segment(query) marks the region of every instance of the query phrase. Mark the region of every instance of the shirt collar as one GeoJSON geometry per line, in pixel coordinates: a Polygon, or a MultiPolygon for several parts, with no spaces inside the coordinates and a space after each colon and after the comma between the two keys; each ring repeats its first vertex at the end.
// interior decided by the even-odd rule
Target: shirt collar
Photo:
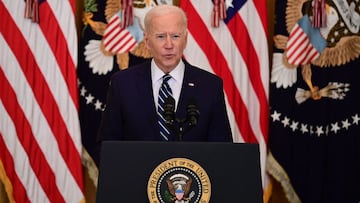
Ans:
{"type": "MultiPolygon", "coordinates": [[[[180,82],[182,79],[184,74],[185,66],[184,62],[181,59],[179,63],[179,64],[169,73],[175,81],[176,81],[180,82]]],[[[152,58],[151,65],[151,75],[153,80],[152,83],[155,83],[162,78],[165,73],[157,66],[153,59],[152,58]]]]}

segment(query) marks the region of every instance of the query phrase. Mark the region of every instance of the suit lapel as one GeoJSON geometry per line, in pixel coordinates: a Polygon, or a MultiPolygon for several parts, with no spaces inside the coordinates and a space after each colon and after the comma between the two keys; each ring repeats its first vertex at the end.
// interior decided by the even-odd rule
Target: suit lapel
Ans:
{"type": "Polygon", "coordinates": [[[156,110],[153,97],[153,93],[151,76],[151,72],[150,63],[146,63],[142,65],[142,67],[138,69],[137,76],[136,86],[138,93],[139,91],[139,98],[143,98],[143,107],[139,108],[144,111],[144,118],[149,118],[149,120],[147,121],[150,125],[154,126],[154,133],[158,133],[156,113],[156,110]]]}
{"type": "Polygon", "coordinates": [[[197,85],[195,80],[194,73],[191,66],[187,63],[185,61],[185,69],[183,82],[181,91],[180,95],[177,109],[176,114],[178,118],[184,118],[186,115],[186,108],[188,104],[189,101],[193,99],[193,95],[195,95],[196,87],[197,89],[196,85],[197,85]]]}

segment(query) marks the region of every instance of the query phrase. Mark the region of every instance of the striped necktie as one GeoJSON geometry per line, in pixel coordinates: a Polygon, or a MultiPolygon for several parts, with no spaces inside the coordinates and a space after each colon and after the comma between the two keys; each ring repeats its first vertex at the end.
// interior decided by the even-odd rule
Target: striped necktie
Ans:
{"type": "Polygon", "coordinates": [[[163,81],[159,91],[158,104],[157,117],[158,115],[158,122],[160,127],[160,131],[161,139],[164,141],[169,141],[170,137],[170,133],[171,134],[169,129],[166,125],[166,121],[163,115],[164,110],[165,102],[168,97],[172,97],[172,91],[168,83],[168,80],[172,77],[168,74],[167,74],[162,77],[163,79],[163,81]]]}

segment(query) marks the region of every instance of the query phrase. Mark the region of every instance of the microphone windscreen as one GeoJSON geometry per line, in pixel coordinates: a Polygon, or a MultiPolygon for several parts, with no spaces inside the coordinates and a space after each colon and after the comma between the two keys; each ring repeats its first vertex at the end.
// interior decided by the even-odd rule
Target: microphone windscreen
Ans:
{"type": "Polygon", "coordinates": [[[186,111],[187,111],[187,119],[189,123],[190,126],[195,126],[197,123],[198,117],[199,119],[200,112],[197,107],[196,103],[192,100],[191,99],[188,103],[186,111]]]}
{"type": "Polygon", "coordinates": [[[168,125],[172,125],[172,124],[175,119],[175,102],[174,98],[170,97],[169,97],[165,99],[164,103],[164,107],[163,116],[165,120],[168,125]]]}

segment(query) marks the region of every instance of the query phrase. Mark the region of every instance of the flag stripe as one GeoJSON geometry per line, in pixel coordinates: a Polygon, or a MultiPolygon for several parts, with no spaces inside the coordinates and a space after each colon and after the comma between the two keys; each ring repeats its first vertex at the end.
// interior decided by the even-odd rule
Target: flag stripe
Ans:
{"type": "MultiPolygon", "coordinates": [[[[76,0],[68,0],[66,1],[70,2],[71,10],[71,13],[74,14],[76,13],[76,0]]],[[[66,10],[69,11],[70,11],[70,10],[66,10]]]]}
{"type": "Polygon", "coordinates": [[[308,64],[319,56],[321,51],[326,47],[326,42],[321,35],[318,29],[312,27],[306,14],[298,22],[291,31],[289,35],[288,42],[286,45],[286,54],[288,62],[295,65],[301,65],[308,64]]]}
{"type": "Polygon", "coordinates": [[[309,52],[312,48],[312,46],[309,41],[304,41],[306,42],[303,42],[302,46],[299,46],[298,50],[304,54],[300,55],[299,55],[295,61],[295,63],[299,63],[300,64],[306,60],[309,56],[309,52]]]}
{"type": "Polygon", "coordinates": [[[15,123],[16,133],[20,142],[27,154],[34,155],[29,157],[29,161],[35,173],[39,180],[42,187],[48,195],[50,202],[65,202],[60,193],[57,187],[55,187],[55,175],[51,170],[37,142],[35,142],[34,136],[31,132],[31,127],[20,107],[19,103],[17,101],[16,94],[13,90],[11,86],[5,76],[1,66],[0,73],[0,83],[2,90],[0,93],[0,97],[11,119],[15,123]]]}
{"type": "MultiPolygon", "coordinates": [[[[75,1],[40,1],[39,15],[40,19],[39,24],[24,18],[25,1],[17,1],[5,0],[0,2],[0,11],[4,20],[0,27],[0,43],[3,52],[0,57],[0,64],[2,76],[7,81],[6,91],[12,91],[11,97],[2,95],[3,106],[9,114],[9,123],[15,127],[13,131],[2,132],[4,143],[8,148],[14,162],[13,169],[27,192],[31,202],[79,202],[84,200],[81,158],[81,140],[78,113],[78,95],[76,75],[77,53],[77,38],[74,13],[74,7],[75,1]]],[[[12,185],[17,192],[17,185],[12,185]]]]}
{"type": "MultiPolygon", "coordinates": [[[[22,36],[15,23],[11,24],[12,20],[8,14],[3,17],[9,22],[9,27],[13,29],[12,32],[4,33],[4,37],[9,39],[6,41],[10,42],[9,46],[14,50],[18,61],[25,74],[30,85],[34,91],[34,95],[41,107],[43,112],[47,118],[49,124],[59,144],[60,150],[64,158],[68,164],[69,168],[75,177],[81,177],[80,174],[82,173],[80,169],[76,163],[81,163],[79,154],[73,143],[70,139],[70,136],[60,112],[57,103],[54,99],[46,81],[43,77],[41,72],[39,72],[40,67],[37,64],[30,48],[26,45],[27,43],[22,36]],[[24,53],[29,57],[21,57],[24,53]],[[10,39],[15,36],[16,41],[10,39]],[[68,150],[72,150],[69,153],[68,150]]],[[[78,186],[82,185],[81,180],[77,178],[78,186]]]]}
{"type": "MultiPolygon", "coordinates": [[[[254,11],[253,9],[253,14],[258,15],[259,19],[261,19],[261,26],[256,26],[257,29],[263,29],[264,31],[263,36],[268,36],[268,30],[267,9],[267,5],[266,0],[258,0],[256,1],[250,1],[255,4],[255,9],[254,11]],[[254,12],[255,10],[258,12],[254,12]]],[[[266,39],[267,38],[261,37],[263,38],[259,38],[260,41],[262,41],[266,39]]],[[[249,25],[248,24],[248,28],[254,27],[249,25]]],[[[267,53],[267,51],[263,52],[261,53],[267,53]]]]}
{"type": "MultiPolygon", "coordinates": [[[[77,109],[75,109],[73,105],[67,105],[68,102],[74,103],[68,98],[70,94],[67,90],[67,88],[59,88],[59,82],[61,82],[61,87],[66,87],[67,86],[66,82],[68,78],[76,76],[72,74],[66,76],[67,78],[62,77],[59,71],[59,67],[55,60],[55,56],[53,55],[51,50],[47,43],[36,43],[38,40],[43,41],[47,41],[42,32],[34,26],[30,27],[33,24],[25,23],[23,21],[22,13],[18,12],[13,12],[12,16],[16,22],[20,32],[21,30],[22,35],[31,48],[34,54],[45,77],[47,77],[47,82],[51,88],[53,95],[56,99],[58,101],[64,100],[65,102],[58,103],[61,110],[62,115],[66,120],[77,117],[77,109]],[[47,56],[48,58],[44,57],[47,56]],[[52,67],[54,68],[47,68],[52,67]]],[[[67,125],[71,133],[75,138],[73,141],[79,136],[77,122],[70,120],[67,125]]],[[[20,10],[16,5],[8,3],[8,10],[20,10]]],[[[13,26],[15,30],[15,23],[7,25],[3,27],[9,30],[9,26],[13,26]]],[[[68,50],[72,53],[77,49],[69,48],[68,50]]],[[[71,45],[76,47],[76,41],[71,45]]],[[[77,150],[80,152],[81,150],[79,146],[77,150]]],[[[69,36],[68,38],[74,38],[74,36],[69,36]]],[[[71,65],[69,69],[74,69],[71,65]]],[[[68,70],[67,72],[76,72],[68,70]]],[[[76,33],[72,33],[74,34],[76,39],[76,33]]],[[[81,147],[80,142],[77,143],[81,147]]],[[[57,40],[56,37],[52,39],[57,40]]],[[[67,60],[69,58],[63,57],[67,60]]],[[[21,48],[19,53],[21,54],[21,48]]],[[[9,36],[12,37],[11,33],[9,36]]]]}
{"type": "MultiPolygon", "coordinates": [[[[41,21],[44,21],[39,25],[48,43],[49,44],[59,66],[64,78],[66,78],[66,83],[68,88],[74,104],[78,109],[78,96],[76,74],[76,70],[74,61],[78,61],[72,57],[69,52],[67,44],[67,39],[62,30],[58,22],[63,22],[55,17],[53,12],[47,3],[53,3],[56,1],[46,1],[46,3],[40,4],[41,11],[39,15],[41,21]]],[[[58,17],[63,17],[70,16],[65,13],[58,13],[58,17]]],[[[69,35],[76,35],[76,31],[69,35]]],[[[77,43],[75,40],[73,43],[77,43]]],[[[68,9],[63,9],[66,11],[68,9]]],[[[64,20],[67,22],[69,20],[64,20]]]]}
{"type": "Polygon", "coordinates": [[[295,48],[292,50],[288,50],[289,55],[288,56],[288,61],[291,63],[295,63],[302,59],[306,57],[304,51],[305,50],[307,45],[309,45],[309,41],[305,38],[300,41],[297,41],[300,43],[297,43],[296,47],[292,47],[295,48]]]}
{"type": "MultiPolygon", "coordinates": [[[[195,59],[207,58],[207,57],[203,51],[198,45],[197,42],[189,32],[188,39],[188,44],[192,44],[191,49],[186,49],[186,56],[185,56],[190,62],[192,59],[192,63],[198,66],[203,68],[208,71],[213,73],[213,70],[212,70],[208,60],[197,60],[195,59]]],[[[235,116],[229,105],[228,97],[225,97],[228,110],[229,119],[232,129],[233,135],[240,135],[238,136],[233,136],[234,142],[238,142],[240,143],[245,142],[242,137],[238,127],[235,120],[235,116]]]]}
{"type": "Polygon", "coordinates": [[[121,23],[121,22],[120,18],[115,15],[110,19],[110,21],[107,25],[107,29],[105,29],[104,34],[104,39],[103,39],[105,44],[108,44],[108,41],[112,39],[112,38],[117,36],[117,33],[122,29],[117,29],[119,24],[121,23]],[[115,32],[116,30],[117,32],[115,32]]]}
{"type": "Polygon", "coordinates": [[[219,75],[223,79],[225,92],[231,107],[235,115],[236,122],[238,125],[242,135],[246,134],[250,136],[248,136],[243,139],[247,142],[251,141],[256,142],[255,135],[249,127],[251,122],[248,119],[248,113],[244,103],[241,98],[234,81],[233,76],[231,72],[225,57],[218,46],[216,42],[209,32],[209,31],[199,15],[197,10],[187,1],[183,1],[182,6],[186,7],[186,11],[189,19],[193,19],[189,23],[188,27],[190,33],[195,31],[201,33],[201,35],[192,34],[196,41],[208,57],[209,62],[215,74],[219,75]]]}
{"type": "Polygon", "coordinates": [[[116,13],[110,20],[106,27],[103,39],[104,45],[105,50],[116,54],[119,53],[124,53],[133,49],[137,43],[134,37],[129,31],[127,28],[123,28],[121,25],[121,20],[120,18],[116,13]]]}
{"type": "MultiPolygon", "coordinates": [[[[253,90],[257,97],[250,103],[255,102],[260,104],[257,107],[252,109],[250,105],[248,105],[249,112],[256,112],[258,108],[260,111],[253,115],[260,115],[260,118],[256,118],[259,122],[253,123],[259,125],[252,128],[255,129],[261,129],[261,132],[256,132],[257,139],[260,143],[260,139],[263,138],[267,141],[268,129],[268,97],[267,99],[268,89],[264,90],[269,86],[263,82],[269,80],[263,77],[260,73],[268,69],[268,64],[263,62],[267,62],[267,58],[264,60],[258,57],[268,57],[268,55],[260,55],[256,49],[254,41],[261,41],[261,43],[267,43],[266,36],[259,36],[255,35],[260,31],[258,30],[252,30],[252,21],[256,18],[247,17],[251,15],[247,15],[250,9],[252,12],[256,8],[248,8],[252,1],[249,1],[240,11],[241,15],[235,15],[233,19],[227,24],[232,35],[240,52],[244,59],[247,69],[248,69],[249,77],[253,90]],[[241,38],[237,37],[239,32],[243,34],[241,38]],[[251,35],[255,36],[255,39],[251,39],[251,35]],[[245,22],[246,22],[251,25],[246,25],[245,22]],[[259,64],[262,63],[262,66],[259,64]]],[[[249,114],[250,119],[252,114],[249,114]]],[[[259,47],[264,45],[258,45],[259,47]]],[[[269,74],[264,74],[267,76],[269,74]]]]}
{"type": "MultiPolygon", "coordinates": [[[[1,57],[1,61],[6,61],[3,59],[8,59],[4,67],[13,67],[11,68],[3,69],[7,78],[12,85],[13,83],[13,88],[17,89],[13,90],[26,99],[19,100],[21,110],[24,109],[28,121],[32,127],[32,131],[34,131],[34,137],[41,147],[42,150],[53,171],[56,173],[64,173],[60,170],[67,168],[66,164],[60,154],[54,154],[53,152],[54,150],[59,151],[57,143],[49,127],[45,117],[41,114],[41,109],[38,105],[33,94],[32,90],[28,84],[24,74],[22,72],[21,68],[16,59],[14,55],[10,54],[11,52],[10,48],[4,42],[3,38],[0,36],[0,44],[3,49],[4,53],[1,57]],[[25,86],[21,84],[26,84],[25,86]],[[53,157],[56,155],[58,157],[53,157]]],[[[64,184],[58,184],[60,191],[65,194],[68,193],[73,193],[75,191],[81,192],[76,188],[71,186],[76,184],[74,180],[67,169],[63,175],[67,178],[60,177],[63,183],[64,184]]],[[[42,174],[46,177],[46,173],[42,174]]],[[[22,166],[21,169],[26,167],[22,166]]],[[[16,132],[12,134],[16,135],[16,132]]],[[[19,161],[19,158],[16,159],[19,161]]]]}
{"type": "Polygon", "coordinates": [[[288,40],[287,44],[288,48],[286,48],[291,50],[295,48],[292,47],[296,45],[300,43],[296,42],[300,40],[298,39],[304,39],[305,37],[303,34],[302,36],[303,32],[301,30],[300,25],[299,27],[296,23],[294,30],[290,35],[288,39],[288,40]]]}
{"type": "Polygon", "coordinates": [[[106,33],[105,34],[104,38],[103,42],[104,40],[104,46],[106,47],[110,47],[106,49],[110,50],[114,45],[116,43],[114,42],[114,38],[122,38],[125,33],[120,31],[123,31],[119,29],[115,29],[117,28],[115,27],[112,29],[108,31],[110,32],[106,33]]]}
{"type": "Polygon", "coordinates": [[[125,32],[125,36],[123,38],[115,39],[117,40],[115,46],[110,49],[117,51],[115,52],[118,53],[121,51],[126,51],[129,47],[133,47],[136,43],[134,39],[128,31],[123,31],[125,32]]]}
{"type": "Polygon", "coordinates": [[[291,38],[288,39],[290,39],[287,45],[288,46],[287,50],[288,52],[288,56],[289,60],[294,60],[301,55],[301,54],[303,50],[300,50],[300,47],[304,47],[309,44],[309,41],[306,36],[304,32],[302,32],[299,26],[298,26],[291,38]]]}
{"type": "MultiPolygon", "coordinates": [[[[70,54],[69,56],[71,60],[75,66],[70,66],[71,69],[75,68],[77,60],[77,32],[75,22],[75,14],[73,10],[75,8],[76,0],[56,1],[47,1],[43,0],[45,5],[47,2],[49,8],[49,12],[53,12],[48,14],[52,16],[51,22],[59,24],[59,33],[52,32],[54,34],[58,34],[62,36],[61,42],[66,44],[67,50],[70,54]]],[[[45,23],[40,23],[41,29],[46,30],[45,23]]],[[[58,38],[51,38],[55,40],[58,38]]],[[[77,86],[77,83],[74,84],[77,86]]],[[[71,64],[71,62],[68,63],[71,64]]]]}
{"type": "MultiPolygon", "coordinates": [[[[8,150],[5,146],[4,150],[8,151],[11,154],[17,154],[16,160],[7,153],[4,158],[2,155],[0,158],[7,161],[4,162],[5,164],[7,175],[12,181],[13,187],[11,188],[15,188],[15,193],[8,197],[18,200],[20,200],[15,202],[49,202],[49,200],[41,186],[35,173],[32,168],[26,153],[24,149],[17,136],[13,136],[4,138],[4,145],[9,146],[8,150]],[[24,193],[20,192],[25,189],[24,193]],[[31,187],[28,186],[31,184],[31,187]]],[[[14,124],[6,111],[0,97],[0,107],[1,115],[3,115],[1,124],[0,129],[1,134],[16,135],[16,130],[14,124]]]]}
{"type": "MultiPolygon", "coordinates": [[[[14,198],[9,200],[11,201],[13,200],[16,202],[20,202],[29,203],[30,201],[26,193],[26,190],[21,182],[14,169],[15,169],[14,164],[13,158],[7,148],[5,142],[3,138],[3,133],[4,126],[0,126],[0,159],[5,163],[4,167],[7,173],[7,177],[9,178],[11,182],[14,187],[12,188],[16,188],[16,196],[12,196],[8,198],[14,198]]],[[[0,101],[0,109],[1,115],[3,115],[2,119],[6,118],[5,117],[5,113],[1,100],[0,101]]],[[[1,122],[4,123],[6,122],[1,122]]]]}

